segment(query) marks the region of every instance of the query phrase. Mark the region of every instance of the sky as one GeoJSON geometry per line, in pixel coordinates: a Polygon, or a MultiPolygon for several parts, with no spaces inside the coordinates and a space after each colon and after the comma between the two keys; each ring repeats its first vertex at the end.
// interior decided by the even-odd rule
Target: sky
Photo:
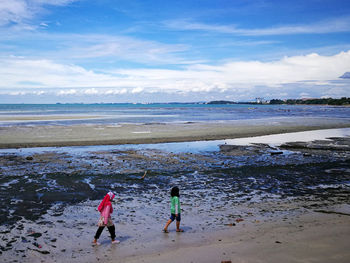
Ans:
{"type": "Polygon", "coordinates": [[[267,99],[350,97],[350,72],[350,48],[350,0],[175,0],[171,1],[147,0],[0,0],[0,103],[116,103],[189,102],[219,100],[242,101],[253,101],[258,97],[267,99]]]}

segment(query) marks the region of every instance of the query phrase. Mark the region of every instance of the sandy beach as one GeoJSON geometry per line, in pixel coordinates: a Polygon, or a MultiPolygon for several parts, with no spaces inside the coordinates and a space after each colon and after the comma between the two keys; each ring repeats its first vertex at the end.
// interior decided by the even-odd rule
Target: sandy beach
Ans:
{"type": "Polygon", "coordinates": [[[205,243],[206,244],[186,245],[177,240],[175,242],[174,247],[160,253],[154,253],[150,255],[135,256],[126,258],[124,262],[214,262],[292,262],[348,262],[350,257],[349,246],[349,237],[350,232],[349,219],[350,214],[345,215],[327,214],[327,215],[311,212],[298,216],[281,218],[273,220],[266,219],[258,220],[254,219],[243,223],[239,226],[235,226],[208,236],[205,243]]]}
{"type": "MultiPolygon", "coordinates": [[[[276,202],[270,202],[251,204],[247,206],[237,206],[235,211],[239,211],[239,215],[229,217],[225,215],[220,223],[213,227],[200,218],[209,214],[184,212],[183,225],[184,233],[176,233],[174,226],[169,227],[170,233],[165,234],[160,231],[164,220],[140,213],[136,210],[131,222],[123,215],[116,215],[117,238],[122,242],[116,246],[111,244],[106,229],[102,235],[99,246],[92,246],[91,241],[96,225],[96,202],[86,202],[79,205],[66,208],[61,215],[55,215],[51,212],[36,223],[24,220],[19,221],[16,228],[3,235],[2,242],[8,237],[22,236],[20,242],[13,242],[11,252],[5,251],[0,256],[3,262],[118,262],[157,262],[205,263],[218,262],[305,262],[334,262],[345,263],[349,261],[350,205],[333,205],[329,206],[297,200],[282,201],[276,202]]],[[[128,210],[125,204],[118,207],[119,211],[132,211],[141,208],[131,204],[128,210]]]]}
{"type": "Polygon", "coordinates": [[[6,126],[0,127],[0,148],[46,147],[51,146],[103,145],[124,144],[137,144],[211,140],[239,138],[292,132],[336,128],[341,128],[350,127],[350,120],[338,118],[311,118],[296,117],[292,118],[276,118],[245,120],[240,120],[224,122],[199,122],[177,123],[124,124],[112,125],[98,125],[94,124],[84,125],[50,125],[6,126]]]}

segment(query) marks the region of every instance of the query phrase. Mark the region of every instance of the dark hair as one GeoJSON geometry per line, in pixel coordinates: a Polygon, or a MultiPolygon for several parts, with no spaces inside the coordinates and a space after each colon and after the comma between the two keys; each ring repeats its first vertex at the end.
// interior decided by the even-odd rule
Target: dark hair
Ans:
{"type": "Polygon", "coordinates": [[[172,188],[171,191],[171,197],[177,196],[178,198],[179,196],[179,188],[176,186],[172,188]]]}

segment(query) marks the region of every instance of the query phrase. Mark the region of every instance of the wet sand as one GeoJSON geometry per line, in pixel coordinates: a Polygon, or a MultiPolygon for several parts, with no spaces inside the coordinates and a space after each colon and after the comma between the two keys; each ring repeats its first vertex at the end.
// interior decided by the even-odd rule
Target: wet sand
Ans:
{"type": "Polygon", "coordinates": [[[71,115],[67,114],[65,115],[52,115],[48,116],[32,115],[0,115],[0,123],[3,122],[7,123],[20,122],[24,122],[22,123],[28,122],[43,121],[64,120],[77,120],[92,119],[96,119],[101,118],[104,116],[95,115],[97,116],[85,115],[71,115]]]}
{"type": "Polygon", "coordinates": [[[341,262],[345,263],[349,261],[350,257],[350,251],[349,238],[350,230],[349,221],[350,214],[345,215],[329,214],[322,214],[315,212],[309,212],[302,215],[292,215],[288,218],[273,220],[266,218],[260,220],[252,219],[248,221],[224,230],[206,236],[205,244],[185,245],[180,238],[176,237],[174,246],[161,253],[154,253],[150,255],[135,256],[126,258],[123,262],[143,262],[147,263],[176,262],[201,262],[205,263],[218,262],[267,262],[271,263],[288,262],[341,262]]]}
{"type": "Polygon", "coordinates": [[[237,206],[230,217],[225,213],[216,215],[223,219],[213,227],[206,224],[202,217],[207,216],[211,213],[191,212],[183,212],[182,228],[186,231],[182,233],[176,233],[174,225],[169,226],[170,233],[165,234],[160,231],[166,220],[165,217],[145,213],[140,204],[119,202],[117,213],[113,217],[116,224],[117,238],[122,242],[117,245],[112,245],[105,228],[99,241],[102,245],[92,246],[91,241],[97,227],[96,222],[97,213],[96,206],[98,202],[90,201],[66,208],[60,213],[54,209],[37,222],[22,220],[17,223],[16,227],[6,232],[2,240],[11,243],[12,249],[8,252],[5,248],[0,256],[3,262],[113,262],[117,263],[130,262],[154,262],[207,263],[228,261],[235,262],[325,262],[347,263],[350,257],[349,241],[350,227],[350,205],[338,205],[318,207],[302,200],[282,201],[237,206]],[[16,241],[16,237],[21,237],[20,241],[16,241]]]}
{"type": "Polygon", "coordinates": [[[307,118],[297,117],[295,118],[273,118],[254,120],[244,120],[225,122],[218,122],[212,123],[208,122],[170,123],[128,124],[104,125],[41,125],[22,125],[6,126],[0,127],[0,148],[42,147],[53,146],[103,145],[132,144],[153,143],[174,142],[228,139],[293,132],[335,128],[341,128],[350,127],[350,120],[346,119],[322,118],[307,118]]]}
{"type": "MultiPolygon", "coordinates": [[[[175,152],[142,148],[124,149],[112,148],[104,150],[67,147],[37,150],[25,149],[2,150],[0,157],[0,208],[1,212],[0,239],[0,262],[201,262],[344,262],[348,262],[350,257],[349,235],[350,231],[350,158],[350,137],[299,143],[290,141],[277,147],[264,144],[244,145],[221,145],[218,150],[209,152],[175,152]],[[108,233],[105,229],[100,239],[101,246],[95,248],[90,244],[97,227],[98,213],[96,208],[100,200],[109,188],[117,193],[113,218],[116,224],[117,237],[122,243],[111,246],[108,233]],[[175,233],[175,226],[171,224],[169,235],[160,232],[169,215],[169,187],[174,185],[181,186],[182,222],[183,233],[175,233]],[[139,180],[146,169],[148,173],[144,180],[139,180]]],[[[238,137],[248,133],[262,135],[266,132],[310,130],[317,128],[348,127],[346,120],[331,120],[309,119],[305,121],[290,119],[239,122],[244,125],[222,124],[227,131],[238,137]]],[[[211,130],[217,135],[221,128],[216,124],[179,124],[125,125],[125,141],[132,143],[137,139],[130,139],[130,134],[144,138],[164,128],[158,139],[169,140],[169,133],[176,138],[175,129],[168,128],[178,125],[196,138],[202,138],[196,133],[203,133],[206,139],[211,130]]],[[[44,143],[35,140],[35,133],[25,134],[34,127],[17,127],[28,141],[20,142],[27,147],[32,143],[44,143]]],[[[82,126],[49,126],[62,138],[64,129],[76,129],[76,136],[82,126]]],[[[88,126],[93,133],[88,136],[99,134],[108,128],[101,126],[88,126]]],[[[72,142],[81,144],[90,143],[84,139],[72,142]]],[[[8,133],[13,127],[1,127],[8,133]]],[[[92,138],[93,143],[101,142],[97,138],[92,138]]],[[[36,125],[32,131],[38,131],[36,125]]]]}

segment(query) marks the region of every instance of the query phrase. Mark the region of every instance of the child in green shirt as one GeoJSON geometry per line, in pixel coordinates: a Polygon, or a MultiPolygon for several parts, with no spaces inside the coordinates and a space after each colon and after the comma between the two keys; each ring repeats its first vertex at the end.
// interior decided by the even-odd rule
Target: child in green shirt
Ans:
{"type": "Polygon", "coordinates": [[[181,230],[180,228],[181,214],[181,210],[179,198],[179,188],[177,187],[173,187],[171,190],[171,214],[170,218],[167,222],[163,230],[164,233],[168,233],[168,231],[167,229],[171,222],[172,223],[176,218],[176,232],[183,232],[182,228],[181,230]]]}

